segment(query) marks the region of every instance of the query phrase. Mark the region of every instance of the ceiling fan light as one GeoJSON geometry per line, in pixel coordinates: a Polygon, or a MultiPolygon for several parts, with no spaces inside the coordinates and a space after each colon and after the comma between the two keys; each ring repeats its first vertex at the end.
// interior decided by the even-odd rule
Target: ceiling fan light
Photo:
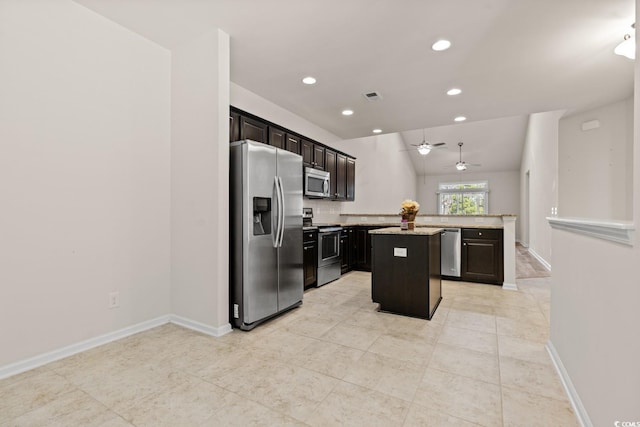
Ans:
{"type": "Polygon", "coordinates": [[[465,163],[461,162],[457,162],[456,165],[456,169],[459,171],[463,171],[467,168],[465,163]]]}
{"type": "Polygon", "coordinates": [[[418,150],[419,154],[424,155],[422,156],[430,154],[431,148],[426,145],[420,145],[418,148],[418,150]]]}
{"type": "Polygon", "coordinates": [[[634,60],[636,51],[635,38],[630,36],[629,34],[626,34],[623,41],[614,49],[614,53],[618,55],[624,56],[630,59],[634,60]]]}

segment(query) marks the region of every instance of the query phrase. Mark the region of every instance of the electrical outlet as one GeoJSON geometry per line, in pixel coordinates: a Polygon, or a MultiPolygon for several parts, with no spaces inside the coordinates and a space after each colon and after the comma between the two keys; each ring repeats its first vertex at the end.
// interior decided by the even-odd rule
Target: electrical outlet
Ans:
{"type": "Polygon", "coordinates": [[[109,309],[118,308],[119,306],[119,292],[117,291],[113,291],[115,292],[110,292],[108,295],[108,307],[109,309]]]}

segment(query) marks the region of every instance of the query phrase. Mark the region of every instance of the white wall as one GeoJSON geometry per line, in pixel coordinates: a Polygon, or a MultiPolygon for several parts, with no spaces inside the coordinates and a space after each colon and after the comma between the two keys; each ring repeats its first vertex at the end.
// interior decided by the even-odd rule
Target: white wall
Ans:
{"type": "Polygon", "coordinates": [[[171,306],[173,314],[199,324],[201,328],[213,334],[223,333],[229,328],[228,283],[228,249],[229,227],[228,221],[229,127],[228,117],[229,95],[229,36],[222,31],[212,30],[188,42],[172,51],[171,185],[171,306]]]}
{"type": "Polygon", "coordinates": [[[341,213],[391,214],[399,212],[401,202],[405,199],[415,199],[417,195],[417,179],[415,171],[400,134],[394,133],[340,141],[331,145],[337,149],[356,157],[355,202],[341,202],[341,213]]]}
{"type": "Polygon", "coordinates": [[[6,365],[169,313],[170,127],[170,52],[73,2],[64,0],[18,1],[0,2],[0,194],[3,202],[0,211],[0,366],[6,365]],[[120,308],[108,310],[108,292],[120,291],[120,308]]]}
{"type": "MultiPolygon", "coordinates": [[[[635,230],[632,247],[575,234],[561,230],[553,230],[553,281],[551,289],[551,314],[550,345],[555,351],[586,413],[587,421],[594,426],[614,425],[615,421],[639,422],[640,418],[640,376],[638,326],[640,322],[640,286],[637,272],[640,261],[640,233],[635,230]]],[[[637,228],[640,223],[640,114],[640,66],[636,60],[634,81],[633,146],[629,156],[632,160],[631,171],[632,220],[637,228]]],[[[560,203],[563,210],[565,206],[565,193],[560,193],[560,203]]],[[[621,132],[627,125],[621,121],[617,126],[621,132]]],[[[563,158],[560,164],[560,170],[564,169],[563,158]]],[[[583,171],[586,176],[591,171],[583,171]]]]}
{"type": "Polygon", "coordinates": [[[551,228],[545,218],[552,214],[552,209],[558,206],[557,198],[558,142],[558,122],[564,111],[553,111],[530,115],[527,130],[520,172],[520,203],[521,220],[518,225],[518,235],[523,242],[528,245],[530,250],[548,265],[551,265],[551,228]],[[529,193],[529,203],[524,199],[529,193]],[[530,189],[525,189],[528,180],[530,189]],[[530,178],[527,180],[527,172],[530,178]]]}
{"type": "Polygon", "coordinates": [[[519,202],[520,198],[520,179],[518,171],[491,172],[479,172],[465,171],[461,173],[441,175],[424,175],[418,176],[418,200],[423,207],[423,213],[438,213],[438,198],[437,191],[440,183],[449,183],[465,181],[488,181],[490,190],[489,195],[489,214],[519,214],[520,208],[519,202]]]}
{"type": "Polygon", "coordinates": [[[561,202],[558,214],[564,217],[573,217],[628,220],[632,218],[632,199],[633,189],[632,185],[633,133],[633,96],[602,107],[561,119],[559,127],[559,172],[558,191],[561,202]],[[582,123],[598,120],[600,126],[596,129],[582,131],[582,123]]]}

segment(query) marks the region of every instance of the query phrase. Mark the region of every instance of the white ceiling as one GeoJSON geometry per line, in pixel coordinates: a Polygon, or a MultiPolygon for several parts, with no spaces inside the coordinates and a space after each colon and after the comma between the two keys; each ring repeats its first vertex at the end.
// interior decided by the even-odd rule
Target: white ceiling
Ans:
{"type": "Polygon", "coordinates": [[[237,84],[345,139],[369,136],[373,128],[382,128],[385,133],[400,132],[408,145],[422,141],[422,128],[427,128],[427,137],[447,141],[447,150],[435,151],[425,159],[411,152],[418,173],[430,173],[457,160],[457,142],[462,139],[464,160],[482,163],[482,170],[513,170],[518,168],[528,113],[556,110],[580,111],[628,97],[633,93],[633,62],[612,53],[635,19],[635,0],[283,0],[75,0],[81,4],[170,49],[212,28],[220,28],[231,36],[231,80],[237,84]],[[446,52],[434,52],[429,48],[437,38],[448,38],[454,45],[446,52]],[[369,91],[380,91],[384,99],[372,103],[362,96],[369,91]],[[311,74],[319,80],[315,86],[302,85],[301,78],[311,74]],[[453,86],[463,89],[463,94],[451,98],[444,93],[453,86]],[[346,118],[339,113],[346,107],[356,110],[354,115],[346,118]],[[454,116],[466,115],[468,122],[454,125],[454,116]]]}

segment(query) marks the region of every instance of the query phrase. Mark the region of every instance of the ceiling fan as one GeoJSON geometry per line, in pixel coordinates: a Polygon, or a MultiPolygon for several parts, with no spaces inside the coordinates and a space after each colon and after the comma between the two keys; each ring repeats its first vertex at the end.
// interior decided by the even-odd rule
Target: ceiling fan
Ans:
{"type": "Polygon", "coordinates": [[[463,142],[458,142],[459,150],[459,161],[457,162],[455,166],[458,171],[462,171],[466,170],[468,166],[472,166],[474,167],[481,166],[481,164],[473,164],[462,161],[462,150],[463,142]]]}
{"type": "MultiPolygon", "coordinates": [[[[419,144],[409,144],[415,147],[417,147],[417,150],[420,155],[424,156],[428,155],[431,151],[432,149],[441,147],[447,144],[443,142],[437,143],[432,144],[426,141],[425,136],[424,129],[422,130],[423,134],[423,138],[421,143],[419,144]]],[[[410,150],[406,150],[404,151],[408,151],[410,150]]]]}

